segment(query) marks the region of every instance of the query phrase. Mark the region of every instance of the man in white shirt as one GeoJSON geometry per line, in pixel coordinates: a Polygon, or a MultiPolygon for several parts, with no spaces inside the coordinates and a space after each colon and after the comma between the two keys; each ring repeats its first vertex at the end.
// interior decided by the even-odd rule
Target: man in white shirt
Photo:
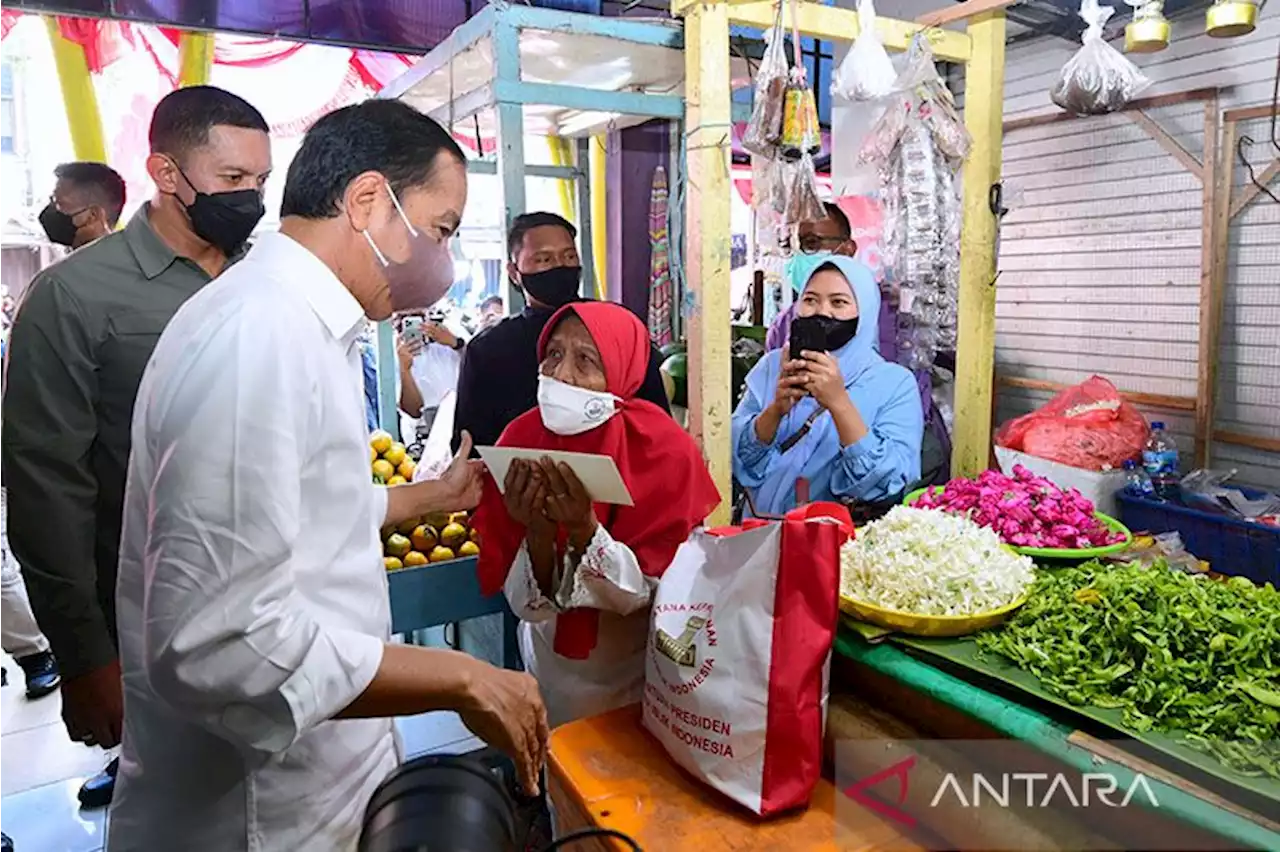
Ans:
{"type": "Polygon", "coordinates": [[[451,708],[479,736],[513,756],[526,790],[535,792],[547,736],[545,711],[531,677],[498,669],[456,652],[389,644],[390,612],[377,529],[426,512],[472,507],[480,497],[480,475],[463,451],[441,480],[384,488],[370,482],[357,336],[366,317],[377,320],[437,301],[453,278],[446,244],[460,223],[466,195],[465,157],[442,127],[401,102],[375,100],[329,113],[310,129],[287,174],[280,233],[264,235],[244,259],[186,303],[167,327],[148,365],[135,407],[117,600],[125,699],[123,753],[107,845],[112,852],[179,850],[186,852],[338,852],[355,849],[367,800],[401,758],[390,717],[451,708]]]}

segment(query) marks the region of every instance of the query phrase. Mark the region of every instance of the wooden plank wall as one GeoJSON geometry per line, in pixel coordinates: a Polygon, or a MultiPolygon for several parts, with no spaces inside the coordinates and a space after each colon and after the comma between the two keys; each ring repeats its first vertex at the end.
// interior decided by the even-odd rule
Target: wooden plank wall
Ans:
{"type": "MultiPolygon", "coordinates": [[[[1128,116],[1106,116],[1011,130],[1006,134],[1004,153],[1005,205],[1010,208],[1001,231],[997,312],[997,373],[1034,380],[1074,383],[1093,373],[1109,376],[1124,391],[1192,398],[1196,396],[1199,291],[1201,258],[1201,185],[1197,177],[1128,116]]],[[[1231,222],[1220,356],[1217,430],[1280,439],[1280,206],[1262,195],[1231,222]]],[[[1135,59],[1156,82],[1144,97],[1217,86],[1223,110],[1270,101],[1280,27],[1280,8],[1271,3],[1254,34],[1230,41],[1204,37],[1202,14],[1175,22],[1173,43],[1164,52],[1135,59]]],[[[1055,112],[1047,93],[1074,47],[1063,40],[1042,39],[1009,48],[1006,78],[1006,120],[1055,112]]],[[[1213,465],[1239,468],[1241,479],[1280,489],[1280,454],[1216,442],[1213,465]]],[[[1204,145],[1202,101],[1151,109],[1148,114],[1194,157],[1202,160],[1204,145]]],[[[999,387],[997,421],[1033,410],[1049,397],[1046,391],[999,387]]],[[[1189,465],[1194,441],[1193,413],[1146,408],[1147,417],[1168,422],[1189,465]]],[[[1268,121],[1241,123],[1238,131],[1257,140],[1251,155],[1257,172],[1269,162],[1268,121]]],[[[1238,165],[1234,177],[1238,193],[1248,177],[1238,165]]]]}

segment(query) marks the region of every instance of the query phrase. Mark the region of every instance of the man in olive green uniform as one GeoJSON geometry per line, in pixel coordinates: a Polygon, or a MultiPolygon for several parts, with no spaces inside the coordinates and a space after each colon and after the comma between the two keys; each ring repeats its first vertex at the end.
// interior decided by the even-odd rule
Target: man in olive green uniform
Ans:
{"type": "MultiPolygon", "coordinates": [[[[239,251],[263,214],[262,188],[271,168],[269,129],[261,114],[243,99],[215,87],[189,87],[170,93],[157,105],[150,127],[147,169],[158,191],[121,232],[109,234],[43,271],[30,286],[18,310],[9,343],[3,414],[2,476],[8,493],[10,546],[21,565],[34,612],[62,671],[63,719],[73,740],[110,749],[119,743],[122,717],[121,676],[116,650],[115,589],[132,413],[141,376],[162,330],[178,308],[222,270],[239,251]]],[[[79,797],[87,807],[109,804],[118,762],[84,784],[79,797]]]]}

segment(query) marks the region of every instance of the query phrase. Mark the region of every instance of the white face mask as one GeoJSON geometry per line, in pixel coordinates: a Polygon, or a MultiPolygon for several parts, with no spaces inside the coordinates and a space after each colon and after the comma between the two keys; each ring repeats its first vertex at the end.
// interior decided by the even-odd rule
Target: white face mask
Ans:
{"type": "Polygon", "coordinates": [[[607,392],[591,391],[561,382],[545,375],[539,375],[538,404],[544,426],[553,433],[564,436],[579,435],[601,426],[617,413],[615,396],[607,392]]]}

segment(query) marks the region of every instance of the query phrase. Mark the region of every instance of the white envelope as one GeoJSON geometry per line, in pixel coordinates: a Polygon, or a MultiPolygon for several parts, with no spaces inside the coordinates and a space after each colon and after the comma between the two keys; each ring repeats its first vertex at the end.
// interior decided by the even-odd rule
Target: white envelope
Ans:
{"type": "Polygon", "coordinates": [[[601,455],[508,447],[480,446],[477,450],[501,490],[505,487],[505,480],[511,461],[518,459],[535,462],[548,457],[555,462],[567,464],[587,489],[594,502],[633,507],[633,500],[612,458],[601,455]]]}

